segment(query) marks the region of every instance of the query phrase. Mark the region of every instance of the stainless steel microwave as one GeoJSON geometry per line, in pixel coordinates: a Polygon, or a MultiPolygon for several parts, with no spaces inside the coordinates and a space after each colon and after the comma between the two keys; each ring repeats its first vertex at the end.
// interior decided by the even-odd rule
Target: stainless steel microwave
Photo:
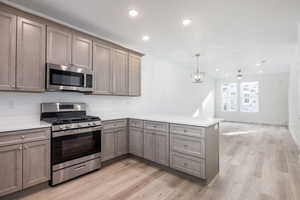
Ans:
{"type": "Polygon", "coordinates": [[[46,87],[48,91],[69,91],[88,92],[92,92],[93,90],[93,74],[92,70],[80,67],[59,65],[48,63],[46,66],[46,87]]]}

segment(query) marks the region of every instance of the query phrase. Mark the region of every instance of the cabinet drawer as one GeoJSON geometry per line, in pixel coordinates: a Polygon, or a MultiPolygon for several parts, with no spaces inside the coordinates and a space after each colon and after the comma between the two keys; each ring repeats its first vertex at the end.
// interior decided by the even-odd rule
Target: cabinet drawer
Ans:
{"type": "Polygon", "coordinates": [[[149,121],[148,121],[144,121],[144,128],[149,130],[153,130],[160,131],[168,132],[169,126],[168,127],[168,123],[163,122],[149,121]]]}
{"type": "Polygon", "coordinates": [[[198,158],[193,157],[178,153],[172,152],[171,155],[171,167],[179,171],[185,172],[186,173],[200,178],[205,179],[205,160],[198,158]]]}
{"type": "Polygon", "coordinates": [[[117,128],[122,128],[127,126],[127,120],[125,119],[123,119],[121,120],[105,121],[103,122],[103,126],[104,130],[108,129],[117,128]]]}
{"type": "Polygon", "coordinates": [[[170,132],[173,133],[185,135],[189,136],[198,137],[205,137],[205,128],[195,126],[183,125],[175,124],[171,124],[170,127],[170,132]]]}
{"type": "Polygon", "coordinates": [[[25,130],[13,132],[5,132],[0,134],[0,146],[3,146],[17,144],[30,142],[44,140],[50,139],[50,129],[48,128],[46,129],[39,129],[25,130]]]}
{"type": "Polygon", "coordinates": [[[178,135],[176,134],[172,134],[171,137],[171,150],[174,151],[187,154],[190,155],[202,158],[205,158],[205,140],[200,138],[191,137],[178,135]]]}
{"type": "Polygon", "coordinates": [[[130,127],[143,128],[143,120],[135,119],[129,119],[129,125],[130,127]]]}

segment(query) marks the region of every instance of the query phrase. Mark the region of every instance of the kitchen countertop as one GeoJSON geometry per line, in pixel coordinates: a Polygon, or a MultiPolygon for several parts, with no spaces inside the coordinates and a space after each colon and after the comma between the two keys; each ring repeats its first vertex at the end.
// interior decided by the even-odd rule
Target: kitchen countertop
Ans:
{"type": "Polygon", "coordinates": [[[7,118],[0,120],[0,132],[17,131],[32,129],[44,128],[51,127],[51,124],[41,121],[40,120],[40,119],[22,118],[7,118]]]}
{"type": "Polygon", "coordinates": [[[220,122],[222,120],[220,119],[203,119],[196,117],[192,117],[176,115],[172,115],[154,114],[109,114],[111,115],[106,115],[100,116],[101,120],[105,121],[108,120],[113,120],[125,118],[129,118],[145,120],[154,121],[165,122],[169,123],[182,124],[190,125],[194,126],[207,127],[214,125],[220,122]]]}

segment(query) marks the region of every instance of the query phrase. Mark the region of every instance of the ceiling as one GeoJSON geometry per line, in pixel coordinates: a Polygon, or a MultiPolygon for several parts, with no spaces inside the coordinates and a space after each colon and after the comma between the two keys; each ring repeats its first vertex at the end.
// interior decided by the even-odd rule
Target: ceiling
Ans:
{"type": "Polygon", "coordinates": [[[215,76],[221,76],[233,74],[240,68],[246,73],[256,73],[261,69],[266,73],[287,72],[292,61],[297,40],[297,24],[300,20],[300,0],[250,0],[246,1],[236,0],[125,0],[118,1],[108,0],[90,0],[86,1],[78,0],[11,0],[9,1],[37,11],[111,40],[143,52],[148,55],[154,55],[192,70],[196,62],[194,54],[201,52],[201,65],[203,70],[215,76]],[[127,12],[131,9],[138,9],[139,15],[134,19],[129,17],[127,12]],[[181,22],[185,18],[189,18],[193,21],[190,26],[184,27],[181,22]],[[142,41],[142,35],[147,34],[152,38],[147,42],[142,41]],[[255,64],[265,58],[268,62],[260,67],[255,64]],[[216,72],[217,67],[220,71],[216,72]]]}

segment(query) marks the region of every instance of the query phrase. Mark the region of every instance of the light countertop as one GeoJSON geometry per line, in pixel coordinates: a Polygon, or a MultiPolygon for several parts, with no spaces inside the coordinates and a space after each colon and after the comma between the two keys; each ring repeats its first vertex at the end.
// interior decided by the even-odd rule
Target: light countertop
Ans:
{"type": "Polygon", "coordinates": [[[105,121],[106,120],[112,120],[126,118],[131,118],[144,120],[155,121],[165,122],[169,123],[182,124],[190,125],[194,126],[207,127],[214,125],[220,122],[222,120],[218,119],[203,119],[196,117],[192,117],[176,115],[155,114],[154,114],[109,114],[111,115],[106,115],[100,116],[101,120],[105,121]]]}
{"type": "Polygon", "coordinates": [[[0,122],[0,132],[16,131],[32,129],[43,128],[51,127],[51,124],[38,120],[40,119],[24,118],[9,118],[5,119],[2,119],[0,122]]]}

